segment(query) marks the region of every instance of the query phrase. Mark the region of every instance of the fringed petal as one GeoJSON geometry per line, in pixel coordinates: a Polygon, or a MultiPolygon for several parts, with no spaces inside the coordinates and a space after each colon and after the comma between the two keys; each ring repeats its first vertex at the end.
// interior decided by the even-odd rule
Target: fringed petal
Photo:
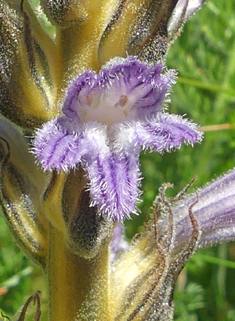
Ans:
{"type": "Polygon", "coordinates": [[[46,123],[42,128],[37,130],[36,133],[34,143],[33,152],[37,157],[42,166],[46,170],[56,169],[59,170],[66,169],[76,165],[75,156],[78,152],[78,145],[76,143],[77,137],[74,135],[69,133],[66,127],[62,127],[58,119],[55,119],[46,123]],[[77,148],[73,148],[75,144],[77,148]],[[71,156],[73,153],[73,159],[71,156]]]}
{"type": "Polygon", "coordinates": [[[90,182],[89,187],[93,205],[97,205],[100,210],[101,214],[106,216],[114,221],[123,221],[124,219],[129,217],[131,212],[135,212],[135,208],[139,193],[138,184],[139,186],[139,150],[137,149],[135,153],[126,154],[124,153],[118,154],[106,152],[107,154],[100,153],[96,158],[91,158],[89,154],[85,157],[84,168],[87,171],[90,182]]]}
{"type": "Polygon", "coordinates": [[[197,126],[186,119],[178,115],[171,114],[165,113],[159,113],[154,117],[133,123],[127,123],[115,127],[115,131],[117,136],[116,140],[120,147],[124,145],[129,144],[141,145],[143,149],[150,148],[155,150],[160,153],[174,149],[180,147],[182,143],[194,144],[201,141],[203,133],[199,131],[197,126]]]}
{"type": "Polygon", "coordinates": [[[37,130],[34,142],[33,153],[35,154],[45,170],[57,169],[58,170],[67,170],[76,166],[81,161],[83,156],[87,155],[86,159],[92,159],[99,154],[106,153],[109,149],[107,146],[107,131],[106,126],[98,123],[89,122],[79,127],[77,123],[66,117],[61,117],[45,124],[42,129],[37,130]]]}

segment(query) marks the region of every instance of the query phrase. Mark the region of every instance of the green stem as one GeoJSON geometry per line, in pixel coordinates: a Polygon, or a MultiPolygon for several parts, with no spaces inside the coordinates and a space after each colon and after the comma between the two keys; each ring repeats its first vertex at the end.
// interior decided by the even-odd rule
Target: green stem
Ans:
{"type": "Polygon", "coordinates": [[[63,233],[50,226],[50,250],[48,266],[49,296],[49,309],[50,321],[74,321],[97,320],[110,321],[108,294],[109,288],[109,276],[108,272],[109,252],[108,243],[103,246],[96,258],[88,260],[72,254],[65,245],[63,233]]]}

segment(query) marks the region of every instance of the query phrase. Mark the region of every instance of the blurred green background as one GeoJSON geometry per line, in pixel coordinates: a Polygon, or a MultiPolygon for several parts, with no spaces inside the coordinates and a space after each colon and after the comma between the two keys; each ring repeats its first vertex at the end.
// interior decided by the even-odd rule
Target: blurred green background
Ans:
{"type": "MultiPolygon", "coordinates": [[[[131,238],[135,233],[141,230],[146,214],[154,199],[160,185],[165,182],[174,183],[175,189],[169,192],[175,194],[183,188],[194,176],[199,176],[193,187],[202,186],[235,165],[235,133],[234,128],[235,116],[235,0],[209,0],[204,6],[185,26],[183,32],[170,49],[167,60],[168,67],[177,69],[179,75],[177,84],[173,87],[172,102],[168,110],[173,113],[184,114],[202,126],[230,124],[232,129],[211,131],[206,131],[203,143],[194,147],[184,146],[174,153],[161,155],[148,153],[142,154],[141,158],[142,170],[144,179],[142,183],[144,192],[142,196],[143,202],[138,206],[143,214],[126,223],[127,229],[127,237],[131,238]]],[[[175,300],[175,321],[235,321],[235,243],[229,243],[198,252],[190,261],[182,272],[176,285],[175,300]]],[[[39,268],[31,264],[14,242],[9,233],[1,215],[0,218],[0,310],[11,318],[15,313],[36,290],[42,290],[42,303],[45,303],[44,309],[46,309],[46,288],[44,279],[39,268]]]]}

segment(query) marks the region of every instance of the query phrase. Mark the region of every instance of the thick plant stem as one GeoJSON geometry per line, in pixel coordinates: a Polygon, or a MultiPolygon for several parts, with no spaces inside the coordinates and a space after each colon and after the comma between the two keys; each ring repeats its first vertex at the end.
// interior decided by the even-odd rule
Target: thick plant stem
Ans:
{"type": "Polygon", "coordinates": [[[97,320],[110,321],[109,310],[109,302],[108,298],[109,282],[108,272],[109,252],[108,243],[102,246],[100,253],[93,259],[88,260],[72,254],[65,245],[63,234],[51,226],[50,229],[50,250],[48,264],[49,300],[49,321],[72,321],[97,320]]]}

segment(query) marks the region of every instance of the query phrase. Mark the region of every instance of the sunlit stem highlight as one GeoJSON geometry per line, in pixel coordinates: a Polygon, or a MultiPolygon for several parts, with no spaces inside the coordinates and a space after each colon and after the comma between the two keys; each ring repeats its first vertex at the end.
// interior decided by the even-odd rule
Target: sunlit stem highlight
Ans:
{"type": "Polygon", "coordinates": [[[86,260],[69,252],[64,241],[63,234],[51,226],[50,231],[50,249],[47,276],[49,285],[49,321],[72,321],[99,320],[106,321],[110,320],[109,313],[109,302],[108,298],[109,286],[108,261],[109,261],[109,250],[108,243],[103,245],[98,255],[94,259],[86,260]]]}

